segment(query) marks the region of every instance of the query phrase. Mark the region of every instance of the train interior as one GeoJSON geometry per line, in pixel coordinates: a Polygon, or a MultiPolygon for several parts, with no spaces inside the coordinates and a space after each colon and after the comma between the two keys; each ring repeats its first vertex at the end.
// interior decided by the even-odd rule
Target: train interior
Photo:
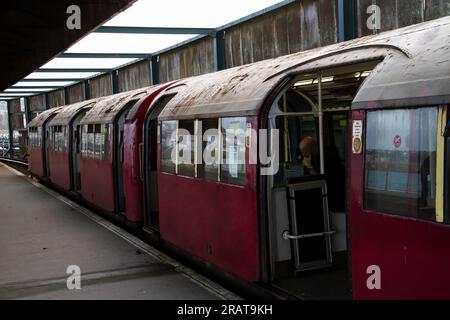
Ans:
{"type": "Polygon", "coordinates": [[[347,243],[347,212],[348,131],[349,112],[352,101],[362,83],[370,74],[377,63],[364,63],[320,71],[320,73],[298,75],[295,79],[274,103],[269,115],[269,129],[278,129],[278,137],[272,134],[269,143],[270,150],[279,152],[279,171],[268,177],[268,193],[271,282],[273,286],[298,297],[314,299],[351,298],[349,254],[347,243]]]}

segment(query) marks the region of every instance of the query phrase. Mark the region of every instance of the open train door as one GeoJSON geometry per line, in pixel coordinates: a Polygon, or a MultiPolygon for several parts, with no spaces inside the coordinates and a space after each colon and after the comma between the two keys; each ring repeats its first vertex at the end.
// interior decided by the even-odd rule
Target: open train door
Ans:
{"type": "Polygon", "coordinates": [[[302,73],[293,76],[291,80],[280,93],[268,113],[268,130],[278,132],[278,140],[274,140],[274,134],[269,139],[269,148],[273,152],[279,152],[279,170],[273,175],[267,176],[269,253],[270,282],[275,288],[297,297],[317,299],[347,299],[352,297],[350,253],[347,242],[349,236],[347,195],[349,111],[353,100],[363,82],[379,61],[372,61],[302,73]]]}
{"type": "Polygon", "coordinates": [[[114,141],[113,145],[114,153],[114,174],[115,182],[116,200],[116,204],[117,212],[124,214],[126,209],[125,185],[124,174],[124,131],[125,119],[133,105],[139,100],[133,99],[127,103],[116,117],[113,124],[114,128],[114,141]]]}
{"type": "Polygon", "coordinates": [[[144,135],[143,144],[140,148],[142,156],[141,157],[143,165],[144,194],[145,210],[145,228],[150,228],[150,231],[159,231],[159,215],[158,192],[158,147],[160,142],[158,132],[159,128],[158,117],[163,109],[174,96],[174,94],[164,94],[151,106],[144,123],[144,135]]]}
{"type": "Polygon", "coordinates": [[[72,173],[72,189],[75,193],[79,193],[81,190],[81,173],[80,169],[81,151],[81,147],[82,127],[80,123],[85,114],[91,109],[84,109],[77,114],[73,120],[70,127],[71,133],[71,157],[72,165],[71,163],[72,173]]]}

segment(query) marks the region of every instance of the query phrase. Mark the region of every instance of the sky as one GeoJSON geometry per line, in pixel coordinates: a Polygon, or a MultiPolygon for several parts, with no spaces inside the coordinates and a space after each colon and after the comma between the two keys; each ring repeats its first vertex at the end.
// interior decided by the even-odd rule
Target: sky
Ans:
{"type": "MultiPolygon", "coordinates": [[[[283,1],[277,0],[229,0],[225,1],[209,0],[166,0],[162,1],[146,0],[138,0],[130,7],[117,15],[105,24],[105,26],[136,26],[159,27],[192,27],[213,28],[221,26],[268,7],[283,1]]],[[[158,51],[194,37],[196,35],[145,35],[92,33],[85,37],[65,52],[115,53],[150,53],[158,51]]],[[[47,68],[63,68],[80,67],[87,68],[92,67],[113,68],[130,62],[134,59],[78,59],[56,58],[40,67],[47,68]]],[[[25,78],[42,78],[89,77],[95,73],[33,73],[25,78]]],[[[30,85],[52,85],[52,83],[19,82],[15,85],[32,86],[30,85]]],[[[70,83],[57,83],[64,86],[70,83]]],[[[15,90],[6,90],[10,93],[15,90]]]]}

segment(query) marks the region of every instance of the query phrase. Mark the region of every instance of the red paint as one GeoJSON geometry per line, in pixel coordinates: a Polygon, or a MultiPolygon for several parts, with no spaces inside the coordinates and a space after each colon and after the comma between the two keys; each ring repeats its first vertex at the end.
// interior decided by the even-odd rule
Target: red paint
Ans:
{"type": "Polygon", "coordinates": [[[31,174],[37,177],[43,177],[44,175],[45,170],[44,165],[44,158],[43,151],[41,147],[29,147],[28,150],[28,169],[31,174]]]}
{"type": "MultiPolygon", "coordinates": [[[[364,177],[364,155],[351,154],[350,189],[350,226],[353,290],[354,299],[450,299],[450,245],[450,226],[442,224],[368,211],[364,210],[363,203],[364,177]],[[366,271],[369,265],[378,265],[381,269],[381,290],[369,290],[365,284],[369,276],[366,271]]],[[[364,111],[352,111],[352,119],[364,119],[364,111]]]]}
{"type": "Polygon", "coordinates": [[[57,152],[50,150],[49,153],[49,161],[50,173],[49,178],[52,183],[65,190],[70,192],[71,186],[71,179],[70,162],[69,151],[63,152],[57,152]]]}
{"type": "Polygon", "coordinates": [[[114,175],[112,163],[112,142],[114,130],[109,131],[109,140],[110,142],[108,150],[108,156],[106,160],[101,160],[86,158],[82,156],[80,161],[81,183],[81,194],[84,199],[96,207],[106,212],[111,214],[115,212],[115,200],[114,179],[114,175]]]}
{"type": "MultiPolygon", "coordinates": [[[[259,230],[256,181],[257,182],[256,165],[248,165],[248,148],[247,150],[247,182],[246,187],[199,179],[158,172],[159,192],[160,232],[161,238],[226,271],[248,281],[260,281],[260,257],[259,230]],[[212,248],[210,254],[208,248],[212,248]]],[[[252,123],[256,124],[256,119],[253,119],[252,123]]]]}
{"type": "Polygon", "coordinates": [[[126,119],[124,126],[124,177],[125,185],[126,207],[126,216],[129,221],[134,222],[143,222],[144,218],[143,197],[143,189],[140,170],[139,146],[143,140],[143,125],[146,114],[150,106],[157,97],[160,92],[173,84],[171,83],[155,87],[153,91],[148,95],[142,98],[137,102],[138,108],[136,113],[129,115],[126,119]]]}

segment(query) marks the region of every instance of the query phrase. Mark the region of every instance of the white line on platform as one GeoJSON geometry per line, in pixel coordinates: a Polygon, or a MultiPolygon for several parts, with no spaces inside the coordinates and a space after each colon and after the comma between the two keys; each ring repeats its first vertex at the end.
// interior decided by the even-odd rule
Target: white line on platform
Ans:
{"type": "Polygon", "coordinates": [[[187,267],[144,242],[122,229],[69,199],[26,176],[22,173],[4,163],[1,164],[14,174],[23,177],[32,184],[85,215],[90,219],[122,238],[134,246],[147,254],[163,263],[169,264],[178,272],[187,278],[223,300],[241,300],[242,298],[187,267]]]}

